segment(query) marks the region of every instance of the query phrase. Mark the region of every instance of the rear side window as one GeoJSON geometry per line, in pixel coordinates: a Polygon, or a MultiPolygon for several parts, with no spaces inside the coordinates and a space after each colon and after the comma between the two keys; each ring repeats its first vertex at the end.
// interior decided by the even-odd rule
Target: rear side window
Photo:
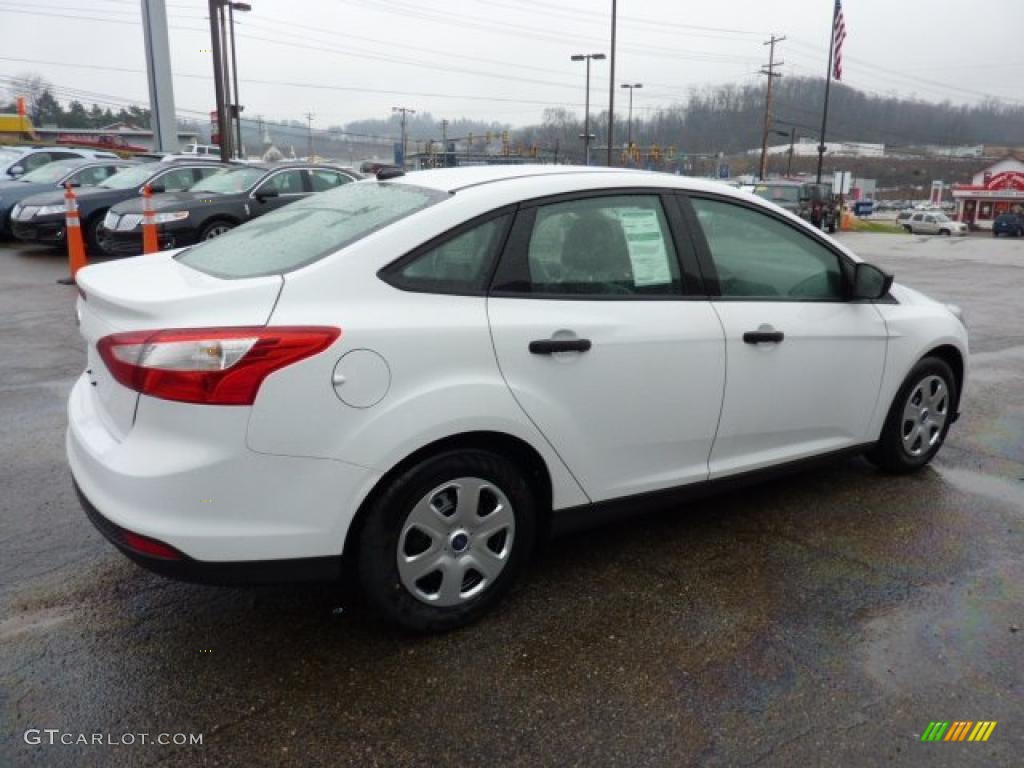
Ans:
{"type": "Polygon", "coordinates": [[[482,294],[511,215],[507,214],[492,218],[454,236],[441,243],[413,256],[410,260],[403,259],[395,268],[390,268],[381,275],[385,281],[403,290],[455,294],[482,294]]]}
{"type": "Polygon", "coordinates": [[[243,278],[286,273],[314,262],[382,228],[446,198],[447,193],[410,185],[368,181],[346,185],[293,203],[249,222],[225,234],[184,251],[176,257],[181,263],[208,274],[227,279],[243,278]]]}
{"type": "Polygon", "coordinates": [[[350,177],[334,171],[319,169],[315,169],[310,172],[313,192],[322,192],[352,181],[350,177]]]}

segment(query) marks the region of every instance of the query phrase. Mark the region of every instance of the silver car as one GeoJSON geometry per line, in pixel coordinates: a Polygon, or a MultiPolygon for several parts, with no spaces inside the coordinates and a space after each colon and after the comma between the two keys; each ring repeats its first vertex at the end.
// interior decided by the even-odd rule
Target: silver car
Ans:
{"type": "Polygon", "coordinates": [[[941,212],[916,212],[904,225],[914,234],[934,234],[948,236],[964,236],[968,233],[966,224],[954,221],[941,212]]]}

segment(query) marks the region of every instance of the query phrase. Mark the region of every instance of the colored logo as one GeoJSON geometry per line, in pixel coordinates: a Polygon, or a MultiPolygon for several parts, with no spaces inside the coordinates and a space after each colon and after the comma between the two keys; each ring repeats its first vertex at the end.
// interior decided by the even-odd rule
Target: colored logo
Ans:
{"type": "Polygon", "coordinates": [[[921,742],[950,741],[975,741],[980,742],[987,741],[992,733],[997,723],[996,721],[956,721],[952,722],[946,721],[932,721],[921,736],[921,742]]]}

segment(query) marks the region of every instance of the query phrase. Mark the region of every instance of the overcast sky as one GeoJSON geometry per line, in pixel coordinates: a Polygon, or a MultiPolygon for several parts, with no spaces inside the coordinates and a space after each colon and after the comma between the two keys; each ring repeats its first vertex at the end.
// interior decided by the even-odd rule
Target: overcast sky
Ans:
{"type": "MultiPolygon", "coordinates": [[[[584,70],[569,54],[609,51],[611,0],[253,0],[253,12],[237,16],[241,100],[247,117],[303,119],[309,110],[318,129],[363,118],[387,116],[395,104],[449,118],[465,116],[520,125],[538,121],[545,106],[566,106],[582,114],[584,70]]],[[[678,101],[690,87],[729,82],[754,82],[768,51],[762,43],[773,33],[788,36],[777,48],[784,74],[824,77],[833,0],[620,0],[616,81],[644,83],[634,102],[640,113],[678,101]]],[[[844,82],[862,89],[939,101],[976,102],[987,95],[1024,103],[1024,0],[989,0],[981,13],[962,0],[843,0],[849,36],[845,45],[844,82]]],[[[89,92],[83,101],[147,102],[139,0],[0,0],[0,75],[38,71],[67,94],[89,92]]],[[[176,106],[180,114],[196,117],[214,107],[206,0],[168,0],[176,106]]],[[[595,112],[608,106],[608,61],[593,63],[591,100],[595,112]]],[[[622,90],[615,101],[624,107],[622,90]]]]}

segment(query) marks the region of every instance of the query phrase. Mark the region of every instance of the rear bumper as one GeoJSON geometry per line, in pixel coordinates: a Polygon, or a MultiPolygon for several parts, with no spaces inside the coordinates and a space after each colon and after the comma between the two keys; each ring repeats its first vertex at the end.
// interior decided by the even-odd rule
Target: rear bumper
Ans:
{"type": "Polygon", "coordinates": [[[110,537],[110,531],[124,530],[166,544],[185,556],[179,561],[140,562],[149,568],[184,578],[224,580],[227,571],[242,579],[255,573],[257,580],[275,580],[291,571],[320,573],[327,566],[309,561],[325,558],[336,560],[343,550],[350,523],[361,502],[380,475],[374,471],[340,461],[258,453],[246,447],[247,407],[197,406],[139,397],[136,417],[123,436],[114,435],[104,421],[96,389],[85,374],[70,392],[66,449],[72,475],[87,510],[100,510],[97,527],[110,537]],[[273,572],[274,578],[259,575],[273,572]]]}
{"type": "Polygon", "coordinates": [[[80,503],[86,515],[100,533],[127,557],[143,568],[162,576],[188,582],[219,585],[270,584],[311,581],[331,581],[340,579],[342,572],[340,556],[275,560],[224,562],[199,561],[184,555],[175,560],[147,555],[136,551],[125,545],[123,535],[127,531],[106,518],[89,500],[75,481],[74,487],[80,503]]]}

